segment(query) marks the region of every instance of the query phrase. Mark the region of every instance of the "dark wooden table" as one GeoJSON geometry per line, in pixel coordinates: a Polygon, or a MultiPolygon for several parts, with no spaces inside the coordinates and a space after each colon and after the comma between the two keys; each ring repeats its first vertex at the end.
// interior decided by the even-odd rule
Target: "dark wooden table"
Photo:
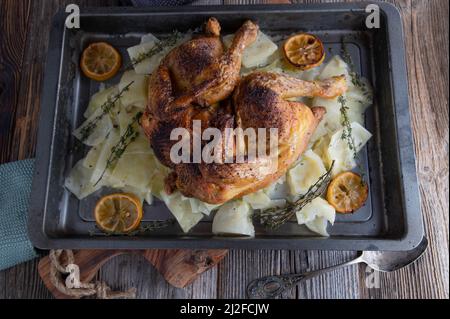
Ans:
{"type": "MultiPolygon", "coordinates": [[[[289,298],[449,298],[449,162],[448,158],[449,128],[449,77],[448,73],[449,61],[448,45],[449,41],[449,0],[390,0],[400,9],[404,25],[410,93],[410,108],[415,145],[423,215],[431,248],[419,262],[395,273],[380,275],[380,288],[366,288],[366,266],[354,266],[308,281],[283,297],[289,298]]],[[[0,163],[33,157],[35,152],[37,121],[40,105],[40,96],[51,18],[56,11],[70,3],[76,3],[82,6],[97,6],[118,5],[118,0],[0,0],[0,163]]],[[[297,272],[316,269],[342,262],[355,256],[355,252],[289,251],[251,251],[233,250],[217,268],[205,274],[191,286],[185,289],[176,289],[167,285],[160,275],[139,256],[123,256],[112,261],[101,270],[99,277],[118,289],[137,287],[139,298],[244,298],[246,284],[252,279],[262,275],[297,272]]],[[[0,298],[50,298],[37,273],[37,260],[0,272],[0,298]]],[[[234,4],[257,3],[262,1],[234,0],[200,0],[199,4],[234,4]]],[[[321,0],[306,0],[298,2],[313,3],[321,0]]]]}

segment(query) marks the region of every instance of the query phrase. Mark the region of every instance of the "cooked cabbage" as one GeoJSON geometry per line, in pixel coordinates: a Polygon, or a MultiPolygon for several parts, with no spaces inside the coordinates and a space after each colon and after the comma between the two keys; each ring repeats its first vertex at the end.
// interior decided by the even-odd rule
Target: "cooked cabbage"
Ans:
{"type": "Polygon", "coordinates": [[[247,236],[254,237],[255,233],[255,230],[251,219],[252,211],[247,203],[241,200],[236,200],[227,203],[220,207],[215,216],[213,221],[212,232],[219,235],[242,235],[247,236]]]}
{"type": "Polygon", "coordinates": [[[305,223],[305,225],[309,230],[325,237],[329,237],[329,234],[327,229],[328,227],[328,221],[324,218],[322,217],[318,217],[311,222],[305,223]]]}
{"type": "Polygon", "coordinates": [[[134,154],[147,154],[154,155],[154,153],[151,147],[150,146],[149,142],[144,133],[143,133],[141,128],[138,129],[140,133],[133,142],[130,143],[126,149],[124,153],[129,155],[134,154]]]}
{"type": "Polygon", "coordinates": [[[90,182],[93,172],[93,170],[85,167],[83,164],[83,160],[80,160],[71,170],[68,176],[65,181],[65,187],[72,193],[80,200],[85,198],[100,189],[103,186],[100,182],[97,186],[90,182]]]}
{"type": "Polygon", "coordinates": [[[178,222],[184,232],[187,233],[196,225],[203,219],[204,215],[202,214],[192,212],[190,201],[183,196],[178,192],[173,193],[175,194],[169,195],[163,191],[159,194],[161,194],[161,198],[178,222]]]}
{"type": "Polygon", "coordinates": [[[272,200],[277,199],[284,199],[288,197],[289,193],[289,187],[287,183],[287,179],[285,174],[282,177],[272,184],[263,190],[272,200]]]}
{"type": "Polygon", "coordinates": [[[348,65],[344,62],[340,56],[337,55],[330,59],[330,60],[323,68],[321,73],[318,78],[320,80],[324,80],[332,77],[335,76],[345,75],[347,79],[347,82],[351,83],[351,79],[349,73],[348,65]]]}
{"type": "Polygon", "coordinates": [[[111,130],[112,130],[113,124],[108,114],[102,115],[103,111],[100,107],[94,111],[94,112],[80,127],[73,132],[74,136],[85,144],[89,146],[96,146],[103,142],[111,130]],[[97,124],[91,128],[93,129],[88,129],[89,134],[86,139],[83,135],[83,129],[92,123],[96,123],[97,124]],[[96,118],[100,119],[97,122],[96,118]]]}
{"type": "Polygon", "coordinates": [[[263,209],[270,205],[271,200],[269,196],[267,196],[267,194],[262,191],[257,191],[257,192],[244,196],[243,199],[246,202],[254,209],[263,209]]]}
{"type": "Polygon", "coordinates": [[[336,213],[334,208],[325,200],[319,197],[318,197],[305,206],[303,209],[296,213],[298,224],[305,224],[309,228],[318,233],[324,236],[328,236],[327,229],[326,231],[327,222],[334,224],[336,213]]]}
{"type": "Polygon", "coordinates": [[[133,69],[124,73],[119,84],[119,90],[122,94],[121,99],[121,103],[124,107],[135,106],[141,109],[145,108],[147,103],[148,81],[148,77],[144,75],[137,74],[133,69]],[[122,92],[124,88],[128,86],[128,85],[133,82],[126,92],[122,92]]]}
{"type": "Polygon", "coordinates": [[[264,190],[260,190],[256,192],[248,195],[247,195],[242,198],[242,200],[249,204],[254,210],[263,210],[276,207],[283,207],[287,204],[285,199],[271,199],[264,190]]]}
{"type": "Polygon", "coordinates": [[[140,43],[142,44],[152,42],[157,42],[159,41],[157,37],[156,37],[151,33],[149,33],[141,37],[141,41],[140,43]]]}
{"type": "Polygon", "coordinates": [[[318,139],[314,144],[312,148],[312,149],[322,160],[327,170],[331,167],[332,162],[329,157],[328,150],[330,143],[331,138],[329,134],[327,134],[318,139]]]}
{"type": "MultiPolygon", "coordinates": [[[[125,150],[125,154],[153,154],[150,144],[141,126],[136,124],[132,127],[139,132],[139,134],[134,141],[129,144],[125,150]]],[[[124,107],[117,116],[117,120],[119,127],[121,136],[124,135],[130,124],[133,120],[136,115],[136,109],[132,108],[130,110],[126,110],[124,107]]]]}
{"type": "Polygon", "coordinates": [[[151,179],[150,186],[152,190],[153,195],[161,199],[161,193],[164,192],[164,186],[166,177],[170,174],[170,169],[164,166],[155,158],[154,157],[154,162],[155,168],[154,173],[151,179]]]}
{"type": "MultiPolygon", "coordinates": [[[[156,44],[160,42],[153,34],[148,34],[142,37],[141,44],[128,48],[128,52],[131,61],[135,61],[155,47],[156,44]]],[[[144,60],[140,63],[134,65],[134,68],[137,74],[146,75],[151,74],[156,68],[160,64],[160,60],[154,56],[144,60]]]]}
{"type": "Polygon", "coordinates": [[[314,98],[312,101],[312,105],[316,107],[318,106],[323,107],[327,110],[311,138],[311,143],[315,143],[319,139],[325,135],[336,131],[342,128],[341,119],[340,104],[337,98],[333,99],[314,98]]]}
{"type": "Polygon", "coordinates": [[[104,142],[100,144],[91,148],[86,156],[83,161],[82,160],[84,166],[89,169],[93,171],[96,166],[98,161],[102,150],[104,146],[104,142]]]}
{"type": "Polygon", "coordinates": [[[209,216],[211,212],[215,210],[222,205],[215,205],[206,203],[194,198],[190,198],[191,202],[191,207],[195,206],[198,212],[202,213],[209,216]],[[193,200],[194,204],[192,202],[193,200]]]}
{"type": "Polygon", "coordinates": [[[355,159],[355,152],[358,153],[366,144],[373,135],[358,123],[354,122],[355,123],[351,123],[351,133],[355,146],[356,150],[351,150],[349,146],[348,140],[342,138],[344,131],[343,129],[336,132],[331,138],[328,150],[328,156],[331,161],[335,161],[332,173],[334,177],[341,172],[351,170],[357,166],[355,159]]]}
{"type": "Polygon", "coordinates": [[[137,113],[134,107],[131,107],[127,108],[123,106],[122,105],[119,111],[119,112],[115,114],[115,120],[119,127],[121,137],[125,133],[128,128],[128,127],[133,121],[133,119],[137,113]]]}
{"type": "Polygon", "coordinates": [[[299,163],[288,171],[287,176],[288,183],[290,190],[291,195],[297,196],[306,194],[310,188],[310,187],[314,185],[320,177],[326,173],[326,170],[321,158],[315,153],[311,150],[307,150],[303,155],[299,163]]]}
{"type": "Polygon", "coordinates": [[[138,189],[144,189],[151,183],[151,179],[154,173],[155,167],[154,160],[154,156],[151,154],[126,154],[124,153],[117,162],[117,163],[111,174],[111,175],[115,180],[119,181],[119,185],[128,185],[134,187],[138,189]]]}
{"type": "MultiPolygon", "coordinates": [[[[118,129],[113,128],[109,134],[102,147],[99,154],[94,156],[98,156],[95,167],[93,169],[93,173],[90,182],[94,184],[98,182],[100,179],[105,180],[107,177],[109,172],[106,170],[107,162],[111,155],[111,151],[114,146],[118,143],[120,138],[119,134],[118,129]]],[[[120,184],[119,187],[124,185],[120,184]]]]}
{"type": "MultiPolygon", "coordinates": [[[[96,111],[110,99],[112,101],[115,96],[119,93],[118,86],[112,86],[112,87],[105,89],[99,91],[92,96],[87,109],[86,110],[83,117],[87,118],[91,117],[94,113],[96,111]]],[[[114,107],[115,109],[118,105],[115,105],[114,107]]],[[[119,104],[119,102],[116,102],[116,104],[119,104]]]]}

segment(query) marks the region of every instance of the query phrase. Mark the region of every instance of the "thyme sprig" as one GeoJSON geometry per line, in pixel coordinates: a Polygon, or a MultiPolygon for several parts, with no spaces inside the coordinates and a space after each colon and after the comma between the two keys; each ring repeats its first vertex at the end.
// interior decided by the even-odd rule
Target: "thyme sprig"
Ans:
{"type": "Polygon", "coordinates": [[[125,92],[129,91],[130,87],[134,84],[134,80],[126,86],[116,95],[113,97],[108,97],[107,101],[99,107],[102,109],[102,113],[101,113],[85,125],[80,131],[80,139],[83,143],[90,136],[97,126],[101,119],[113,109],[117,101],[122,97],[125,92]]]}
{"type": "MultiPolygon", "coordinates": [[[[357,161],[358,153],[352,132],[352,129],[348,114],[349,107],[347,106],[345,98],[342,96],[338,96],[338,102],[340,103],[341,123],[343,127],[343,132],[341,138],[347,142],[350,151],[352,151],[354,160],[357,161]]],[[[364,170],[360,163],[357,163],[358,169],[361,173],[361,180],[363,184],[365,184],[364,177],[364,170]]]]}
{"type": "MultiPolygon", "coordinates": [[[[369,90],[359,74],[356,71],[355,65],[348,50],[345,40],[345,37],[341,37],[341,55],[343,60],[349,67],[349,76],[350,74],[352,84],[356,87],[360,88],[366,98],[370,100],[373,100],[373,96],[371,90],[369,90]]],[[[362,103],[361,100],[360,103],[362,103]]]]}
{"type": "Polygon", "coordinates": [[[340,102],[341,123],[343,127],[342,139],[346,141],[349,147],[349,149],[353,152],[353,156],[355,160],[357,157],[357,148],[356,148],[354,139],[352,133],[352,128],[348,115],[349,107],[347,106],[345,98],[343,96],[339,96],[338,99],[339,104],[340,102]]]}
{"type": "Polygon", "coordinates": [[[124,134],[120,138],[119,142],[114,146],[112,147],[110,155],[108,159],[104,170],[98,181],[95,184],[95,186],[101,181],[105,174],[107,170],[115,166],[117,162],[121,157],[129,145],[139,136],[139,132],[135,130],[134,125],[139,122],[142,116],[143,112],[138,112],[133,118],[131,123],[128,126],[124,134]]]}
{"type": "Polygon", "coordinates": [[[361,79],[360,75],[355,71],[355,66],[352,59],[350,54],[349,54],[345,40],[344,36],[341,40],[341,54],[344,61],[349,67],[350,71],[349,70],[349,75],[350,75],[352,80],[351,80],[353,85],[360,88],[364,88],[366,86],[365,85],[361,79]]]}
{"type": "Polygon", "coordinates": [[[304,207],[316,198],[322,196],[325,192],[331,179],[331,175],[334,165],[334,161],[333,161],[328,171],[317,180],[315,184],[310,187],[307,192],[294,202],[288,204],[287,207],[281,208],[271,208],[260,212],[256,212],[254,216],[259,219],[261,224],[267,228],[272,229],[276,229],[278,228],[293,218],[297,212],[301,211],[304,207]]]}
{"type": "Polygon", "coordinates": [[[180,32],[175,30],[168,38],[158,42],[149,50],[140,54],[135,58],[131,60],[131,65],[128,66],[127,69],[131,68],[142,62],[147,59],[163,51],[165,48],[174,46],[177,42],[183,36],[180,32]]]}
{"type": "Polygon", "coordinates": [[[99,232],[94,231],[90,231],[89,234],[90,236],[121,237],[127,236],[128,237],[133,237],[139,235],[143,235],[162,229],[169,227],[175,224],[176,220],[172,218],[167,220],[161,221],[150,221],[145,223],[145,225],[141,225],[138,229],[132,232],[127,233],[113,232],[106,232],[99,229],[99,232]]]}

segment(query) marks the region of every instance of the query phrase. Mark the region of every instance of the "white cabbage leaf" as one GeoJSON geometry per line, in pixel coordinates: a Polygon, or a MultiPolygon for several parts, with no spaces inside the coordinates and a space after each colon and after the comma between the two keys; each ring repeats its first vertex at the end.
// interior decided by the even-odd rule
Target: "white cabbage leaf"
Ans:
{"type": "Polygon", "coordinates": [[[336,213],[334,208],[325,200],[319,197],[318,197],[305,206],[303,209],[296,213],[298,224],[305,225],[312,230],[324,236],[328,236],[328,233],[326,229],[327,223],[328,222],[334,225],[336,213]],[[323,221],[325,221],[325,226],[323,222],[323,221]]]}
{"type": "Polygon", "coordinates": [[[272,200],[280,199],[284,199],[288,197],[290,193],[288,184],[286,174],[285,174],[276,181],[263,190],[272,200]]]}
{"type": "Polygon", "coordinates": [[[160,194],[161,198],[178,222],[184,232],[187,233],[196,225],[203,219],[204,215],[197,213],[193,213],[190,201],[183,196],[178,192],[173,193],[172,195],[168,195],[166,192],[162,191],[160,194]]]}
{"type": "MultiPolygon", "coordinates": [[[[119,134],[118,129],[112,129],[104,143],[100,151],[98,148],[99,154],[93,155],[97,160],[93,169],[94,170],[91,178],[90,182],[94,184],[101,180],[103,182],[107,181],[109,177],[110,169],[106,170],[107,166],[108,159],[110,158],[112,149],[118,143],[120,138],[119,134]]],[[[122,185],[116,185],[119,186],[124,186],[122,185]]]]}
{"type": "Polygon", "coordinates": [[[72,193],[80,200],[85,198],[100,189],[104,185],[100,184],[96,185],[90,182],[93,172],[93,170],[85,167],[83,164],[83,160],[80,160],[71,170],[65,181],[65,187],[72,193]]]}
{"type": "Polygon", "coordinates": [[[147,106],[148,84],[148,77],[144,75],[137,74],[133,69],[124,73],[119,84],[119,91],[123,93],[120,99],[121,103],[124,107],[134,106],[143,109],[147,106]],[[126,91],[122,92],[125,88],[130,85],[126,91]]]}
{"type": "Polygon", "coordinates": [[[355,150],[350,149],[348,138],[342,139],[344,131],[343,128],[332,135],[328,149],[328,159],[335,162],[332,173],[333,177],[341,172],[351,170],[357,166],[355,155],[360,152],[373,135],[358,123],[355,122],[350,124],[352,139],[354,142],[355,150]]]}
{"type": "Polygon", "coordinates": [[[310,187],[314,185],[320,177],[326,173],[326,169],[323,163],[321,158],[315,153],[311,150],[307,150],[303,155],[297,165],[290,169],[287,174],[288,185],[289,185],[291,195],[298,196],[306,194],[310,188],[310,187]]]}
{"type": "Polygon", "coordinates": [[[244,201],[250,205],[254,210],[264,210],[277,207],[283,207],[287,204],[285,199],[271,199],[267,194],[267,193],[262,190],[261,190],[254,193],[247,195],[243,197],[243,201],[244,201]]]}
{"type": "Polygon", "coordinates": [[[113,128],[113,124],[109,115],[107,114],[102,115],[103,111],[100,107],[94,111],[94,112],[82,125],[73,132],[74,136],[81,141],[86,145],[91,146],[96,146],[103,142],[113,128]],[[88,129],[89,134],[86,139],[83,135],[83,130],[92,123],[97,123],[92,129],[88,129]],[[100,119],[97,121],[96,119],[100,119]]]}
{"type": "Polygon", "coordinates": [[[305,223],[305,225],[309,230],[318,234],[324,237],[329,237],[328,228],[328,220],[322,217],[318,217],[311,222],[305,223]]]}
{"type": "Polygon", "coordinates": [[[128,154],[124,153],[121,156],[111,174],[114,180],[119,181],[119,185],[126,185],[134,187],[138,189],[144,189],[151,183],[151,179],[154,174],[155,169],[154,158],[153,154],[128,154]]]}
{"type": "MultiPolygon", "coordinates": [[[[127,50],[131,61],[141,60],[141,56],[143,56],[152,49],[154,48],[156,44],[160,42],[154,35],[150,33],[142,37],[140,44],[129,48],[127,50]]],[[[158,66],[160,62],[159,57],[153,57],[145,59],[141,62],[134,65],[134,68],[137,74],[143,75],[147,75],[152,73],[158,66]]]]}
{"type": "Polygon", "coordinates": [[[252,211],[249,205],[245,202],[241,200],[236,200],[227,203],[220,207],[216,213],[213,222],[212,230],[214,234],[221,235],[240,235],[254,237],[255,233],[255,230],[251,219],[252,211]]]}
{"type": "MultiPolygon", "coordinates": [[[[119,92],[118,87],[119,86],[112,86],[112,87],[101,90],[93,95],[86,110],[83,117],[87,118],[91,117],[94,113],[96,111],[103,105],[104,105],[109,101],[113,101],[114,97],[116,97],[119,92]]],[[[115,104],[114,108],[118,106],[116,105],[115,104]]],[[[116,104],[120,104],[117,101],[116,104]]]]}

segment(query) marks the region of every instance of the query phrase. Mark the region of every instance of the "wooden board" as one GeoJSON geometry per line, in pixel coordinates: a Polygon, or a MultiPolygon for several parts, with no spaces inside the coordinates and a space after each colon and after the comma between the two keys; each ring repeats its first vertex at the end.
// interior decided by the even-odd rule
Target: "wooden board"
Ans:
{"type": "MultiPolygon", "coordinates": [[[[198,278],[201,274],[215,266],[226,256],[229,250],[146,250],[142,251],[110,250],[81,250],[74,252],[75,264],[80,268],[80,281],[86,283],[91,282],[105,263],[118,256],[126,254],[140,254],[152,265],[157,269],[169,284],[177,288],[184,288],[198,278]]],[[[56,299],[69,299],[70,297],[60,292],[52,283],[50,277],[50,273],[51,263],[50,258],[47,256],[40,260],[38,267],[39,274],[45,285],[56,299]]]]}
{"type": "MultiPolygon", "coordinates": [[[[449,125],[448,119],[449,81],[448,70],[449,64],[448,39],[449,31],[449,0],[388,0],[399,8],[403,20],[406,45],[411,119],[417,159],[417,167],[426,232],[430,243],[430,248],[417,264],[392,274],[380,274],[380,288],[370,289],[365,286],[366,270],[365,266],[353,266],[306,282],[283,297],[292,298],[449,298],[449,187],[449,163],[448,159],[449,125]]],[[[36,139],[39,104],[51,17],[59,9],[70,3],[76,3],[82,6],[105,6],[118,4],[117,0],[0,0],[0,162],[4,162],[33,157],[36,139]]],[[[354,256],[355,252],[290,251],[286,250],[244,251],[231,251],[219,265],[202,275],[195,282],[183,289],[172,287],[141,255],[121,255],[111,260],[101,268],[96,279],[108,282],[118,291],[136,287],[140,298],[245,298],[245,286],[250,280],[263,275],[296,272],[321,268],[347,260],[354,256]]],[[[38,261],[32,261],[0,273],[0,298],[48,298],[52,297],[37,273],[38,261]]],[[[200,4],[240,4],[268,2],[253,0],[200,0],[200,4]]],[[[338,2],[331,0],[301,0],[293,2],[305,3],[338,2]]]]}

